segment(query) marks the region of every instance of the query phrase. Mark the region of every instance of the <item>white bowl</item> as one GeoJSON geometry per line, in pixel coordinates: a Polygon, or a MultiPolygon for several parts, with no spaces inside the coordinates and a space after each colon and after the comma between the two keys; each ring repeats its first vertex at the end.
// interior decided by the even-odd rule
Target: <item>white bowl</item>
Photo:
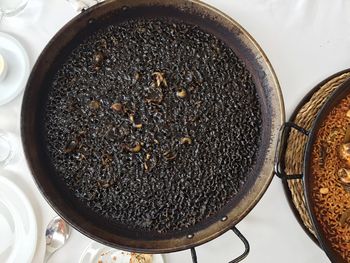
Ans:
{"type": "MultiPolygon", "coordinates": [[[[123,251],[105,246],[101,244],[96,242],[92,242],[91,244],[87,246],[80,258],[79,263],[94,263],[98,262],[109,263],[129,263],[132,253],[123,251]]],[[[156,254],[154,255],[153,256],[152,263],[164,263],[164,260],[161,254],[156,254]]]]}
{"type": "Polygon", "coordinates": [[[6,62],[7,66],[7,71],[6,76],[0,82],[0,105],[6,104],[12,100],[19,95],[25,86],[29,75],[30,68],[29,59],[26,51],[20,43],[16,39],[9,35],[4,33],[0,32],[0,52],[6,62]]]}

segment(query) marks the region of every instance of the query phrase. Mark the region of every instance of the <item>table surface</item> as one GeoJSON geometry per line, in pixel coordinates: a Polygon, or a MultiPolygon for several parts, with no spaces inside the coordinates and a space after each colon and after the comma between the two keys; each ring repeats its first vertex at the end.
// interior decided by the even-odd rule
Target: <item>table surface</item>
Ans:
{"type": "MultiPolygon", "coordinates": [[[[230,15],[244,27],[259,43],[271,61],[281,85],[284,97],[287,117],[306,93],[319,82],[334,73],[349,67],[350,63],[349,49],[350,45],[350,35],[347,30],[350,26],[350,1],[342,0],[325,1],[319,0],[249,0],[205,0],[210,4],[230,15]]],[[[279,179],[275,178],[266,193],[258,204],[244,220],[237,226],[250,242],[251,251],[244,263],[261,262],[307,263],[314,262],[321,263],[330,262],[322,251],[313,243],[298,224],[289,207],[279,179]]],[[[5,18],[0,25],[0,31],[6,32],[16,37],[28,51],[32,67],[40,53],[50,39],[63,25],[77,14],[65,0],[30,0],[29,4],[21,14],[13,18],[5,18]]],[[[19,161],[0,172],[2,176],[6,176],[17,183],[29,198],[33,206],[38,221],[38,241],[33,263],[42,262],[44,251],[44,232],[47,224],[55,213],[46,202],[35,185],[22,153],[19,161]]],[[[243,244],[231,233],[227,233],[197,249],[199,262],[227,262],[243,251],[243,244]]],[[[92,240],[73,230],[72,236],[67,245],[55,254],[49,262],[77,262],[83,250],[92,240]]],[[[13,132],[19,138],[19,122],[22,95],[10,103],[0,108],[0,118],[1,128],[13,132]]],[[[167,263],[184,262],[191,262],[189,251],[164,255],[167,263]]]]}

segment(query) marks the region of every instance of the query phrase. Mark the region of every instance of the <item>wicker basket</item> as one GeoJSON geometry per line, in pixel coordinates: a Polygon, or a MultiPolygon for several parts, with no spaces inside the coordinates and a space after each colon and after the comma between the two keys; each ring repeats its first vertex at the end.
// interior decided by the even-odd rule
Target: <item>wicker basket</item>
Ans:
{"type": "MultiPolygon", "coordinates": [[[[307,130],[311,128],[314,121],[319,111],[329,96],[345,81],[350,78],[350,70],[345,70],[334,75],[324,81],[315,87],[302,101],[291,116],[290,121],[307,130]]],[[[303,181],[300,179],[292,179],[288,180],[283,180],[286,194],[292,209],[297,219],[309,236],[318,244],[317,237],[313,227],[312,222],[307,209],[304,191],[303,181]]],[[[288,137],[285,152],[285,170],[286,174],[301,174],[303,167],[304,149],[307,141],[307,137],[293,129],[292,129],[288,137]]]]}

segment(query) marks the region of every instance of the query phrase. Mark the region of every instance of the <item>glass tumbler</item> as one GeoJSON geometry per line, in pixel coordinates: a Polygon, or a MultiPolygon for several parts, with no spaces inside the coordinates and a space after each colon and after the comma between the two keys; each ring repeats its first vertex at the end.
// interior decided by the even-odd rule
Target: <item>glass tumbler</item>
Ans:
{"type": "Polygon", "coordinates": [[[17,140],[13,134],[0,130],[0,168],[2,168],[6,166],[12,162],[15,158],[17,154],[18,150],[18,144],[17,140]]]}
{"type": "Polygon", "coordinates": [[[24,9],[28,2],[28,0],[0,0],[0,22],[3,16],[14,16],[24,9]]]}

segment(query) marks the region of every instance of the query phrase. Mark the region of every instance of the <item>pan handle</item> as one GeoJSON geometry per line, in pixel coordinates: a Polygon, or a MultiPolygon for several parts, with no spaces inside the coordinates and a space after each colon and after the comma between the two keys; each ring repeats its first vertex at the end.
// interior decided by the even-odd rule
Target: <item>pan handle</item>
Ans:
{"type": "MultiPolygon", "coordinates": [[[[233,260],[228,263],[236,263],[240,262],[247,257],[248,253],[249,255],[250,247],[249,243],[247,240],[236,227],[233,227],[231,230],[238,236],[243,243],[245,247],[245,251],[239,256],[233,260]]],[[[198,263],[197,259],[197,255],[194,246],[191,250],[192,262],[194,263],[198,263]]]]}
{"type": "Polygon", "coordinates": [[[287,144],[288,136],[292,128],[298,131],[302,134],[306,136],[310,135],[309,134],[309,131],[299,126],[292,122],[287,122],[282,125],[279,134],[275,159],[274,174],[280,178],[284,180],[297,179],[301,179],[303,178],[303,174],[295,174],[287,175],[285,171],[285,155],[287,144]]]}
{"type": "Polygon", "coordinates": [[[65,0],[70,3],[74,9],[78,12],[81,12],[96,4],[103,2],[105,0],[65,0]]]}

